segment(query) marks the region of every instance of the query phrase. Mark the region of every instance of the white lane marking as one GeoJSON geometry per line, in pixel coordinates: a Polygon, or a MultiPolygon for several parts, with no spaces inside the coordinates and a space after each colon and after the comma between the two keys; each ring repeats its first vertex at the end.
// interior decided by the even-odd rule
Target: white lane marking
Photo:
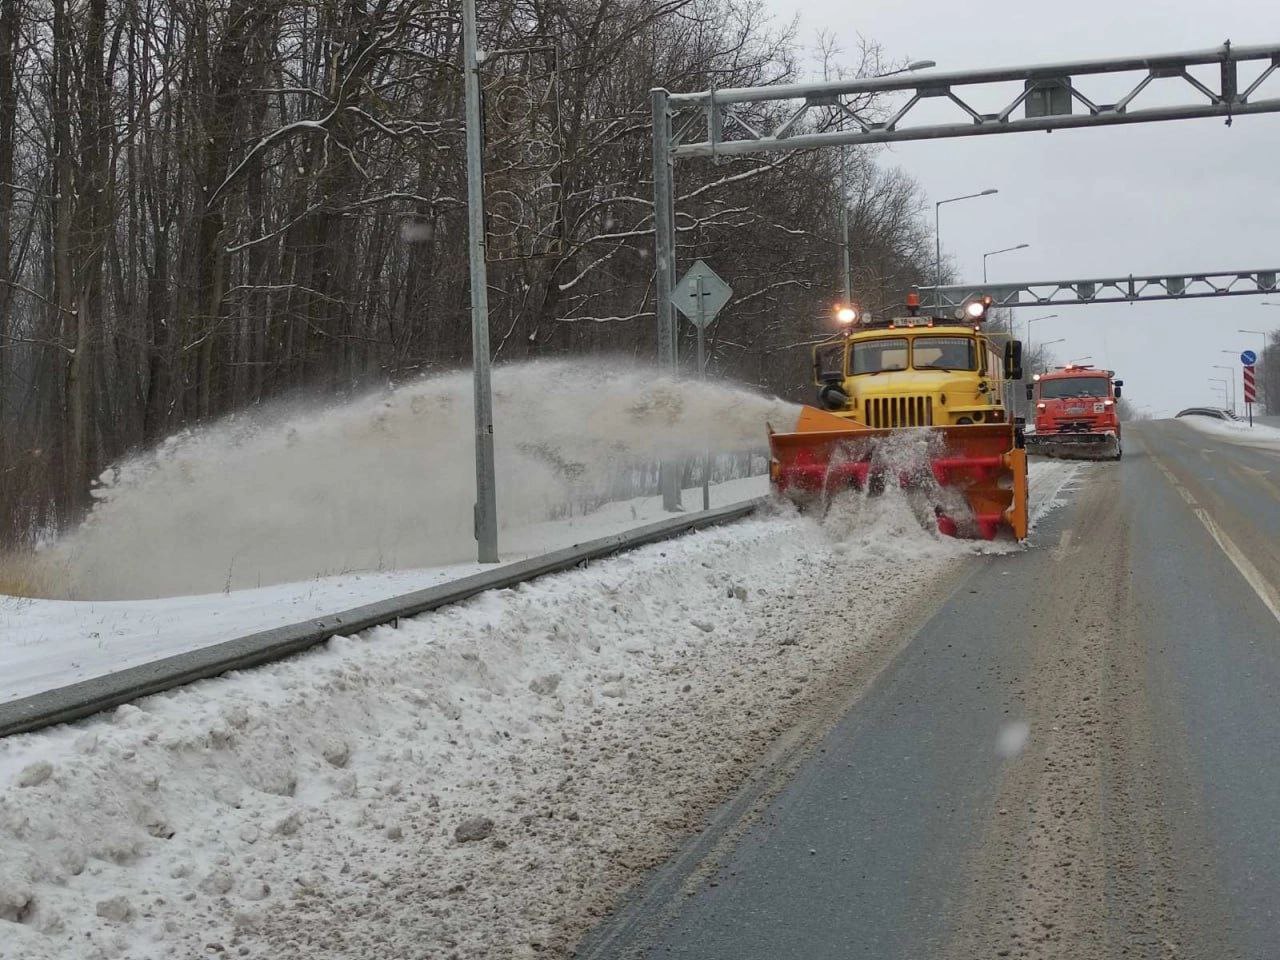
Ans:
{"type": "Polygon", "coordinates": [[[1280,622],[1280,596],[1240,549],[1197,502],[1191,494],[1158,459],[1152,459],[1175,489],[1192,508],[1194,513],[1217,544],[1276,620],[1280,622]]]}
{"type": "Polygon", "coordinates": [[[1275,618],[1280,622],[1280,596],[1227,535],[1202,508],[1196,507],[1195,513],[1226,555],[1232,562],[1275,618]]]}
{"type": "Polygon", "coordinates": [[[1280,500],[1280,486],[1270,479],[1271,471],[1250,467],[1243,464],[1236,464],[1228,463],[1228,469],[1237,476],[1265,487],[1276,497],[1280,500]]]}

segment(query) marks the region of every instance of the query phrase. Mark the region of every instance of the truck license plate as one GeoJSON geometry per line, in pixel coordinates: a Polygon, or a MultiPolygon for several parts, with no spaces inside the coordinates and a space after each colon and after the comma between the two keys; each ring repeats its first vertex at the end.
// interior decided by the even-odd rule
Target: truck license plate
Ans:
{"type": "Polygon", "coordinates": [[[1066,408],[1066,413],[1074,415],[1078,414],[1082,414],[1085,412],[1084,407],[1080,406],[1066,408]]]}

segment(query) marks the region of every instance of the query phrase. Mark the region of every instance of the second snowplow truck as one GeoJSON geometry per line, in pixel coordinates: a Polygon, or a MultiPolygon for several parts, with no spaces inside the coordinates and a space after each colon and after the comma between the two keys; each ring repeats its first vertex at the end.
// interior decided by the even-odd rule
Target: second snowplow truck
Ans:
{"type": "Polygon", "coordinates": [[[1011,419],[1003,401],[1006,386],[1022,378],[1020,342],[1009,339],[1001,348],[982,328],[992,302],[989,296],[970,300],[949,317],[921,315],[917,293],[908,297],[907,316],[874,321],[847,307],[838,312],[844,333],[814,349],[814,368],[819,407],[804,407],[791,432],[770,432],[771,480],[775,491],[802,504],[828,501],[832,494],[849,487],[875,490],[891,480],[919,495],[944,535],[991,539],[1003,532],[1021,541],[1027,534],[1027,467],[1020,426],[1011,419]]]}
{"type": "Polygon", "coordinates": [[[1027,398],[1034,404],[1034,431],[1026,436],[1029,452],[1066,459],[1120,460],[1122,456],[1122,441],[1118,402],[1122,395],[1123,381],[1114,379],[1114,371],[1098,369],[1085,365],[1070,364],[1048,373],[1035,375],[1033,383],[1027,385],[1027,398]]]}

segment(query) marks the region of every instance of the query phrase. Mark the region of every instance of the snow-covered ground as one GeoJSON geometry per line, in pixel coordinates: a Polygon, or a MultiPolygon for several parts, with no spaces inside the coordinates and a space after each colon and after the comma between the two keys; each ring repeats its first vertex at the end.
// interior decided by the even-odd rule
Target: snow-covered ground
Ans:
{"type": "MultiPolygon", "coordinates": [[[[131,601],[57,601],[0,597],[0,703],[259,631],[339,612],[477,573],[491,567],[470,563],[377,573],[353,573],[287,584],[206,595],[131,601]]],[[[609,504],[587,515],[504,530],[501,542],[506,563],[628,530],[667,517],[658,496],[609,504]]],[[[725,482],[711,488],[711,504],[716,507],[751,499],[768,492],[767,476],[725,482]]],[[[689,509],[701,508],[701,489],[684,492],[683,502],[689,509]]]]}
{"type": "MultiPolygon", "coordinates": [[[[904,616],[957,559],[986,548],[926,534],[901,498],[891,494],[868,501],[852,496],[822,522],[781,512],[694,534],[351,638],[340,638],[293,660],[152,697],[94,720],[0,742],[0,957],[16,959],[229,956],[357,960],[408,957],[506,958],[560,955],[626,885],[669,853],[776,739],[877,646],[896,642],[904,616]]],[[[1043,516],[1077,466],[1055,463],[1033,466],[1033,515],[1043,516]]]]}
{"type": "Polygon", "coordinates": [[[1236,443],[1280,451],[1280,428],[1257,422],[1251,427],[1247,420],[1227,421],[1203,416],[1190,415],[1178,418],[1178,422],[1201,432],[1236,443]]]}

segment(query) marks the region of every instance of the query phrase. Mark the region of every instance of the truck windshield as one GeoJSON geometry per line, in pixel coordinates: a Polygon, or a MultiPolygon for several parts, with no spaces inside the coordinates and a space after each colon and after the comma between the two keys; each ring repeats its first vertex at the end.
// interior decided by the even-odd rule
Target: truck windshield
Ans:
{"type": "Polygon", "coordinates": [[[899,371],[907,369],[908,341],[904,338],[887,338],[853,343],[852,354],[852,375],[873,374],[890,371],[899,371]]]}
{"type": "Polygon", "coordinates": [[[975,370],[977,358],[974,339],[965,337],[918,337],[914,339],[913,352],[913,365],[915,369],[975,370]]]}
{"type": "Polygon", "coordinates": [[[1109,380],[1103,377],[1075,377],[1047,380],[1041,380],[1039,386],[1039,395],[1041,399],[1053,399],[1073,397],[1108,397],[1110,393],[1109,380]]]}

